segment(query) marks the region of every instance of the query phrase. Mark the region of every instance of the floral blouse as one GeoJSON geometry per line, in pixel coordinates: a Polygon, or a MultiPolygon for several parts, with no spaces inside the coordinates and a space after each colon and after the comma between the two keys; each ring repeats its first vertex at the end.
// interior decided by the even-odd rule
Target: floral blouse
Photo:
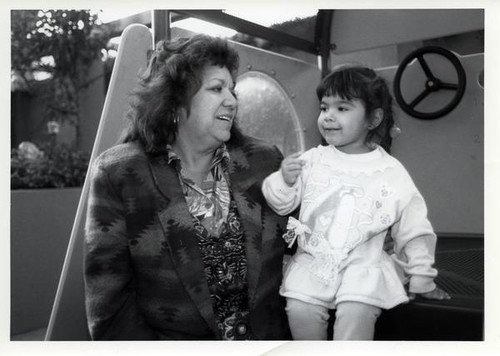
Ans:
{"type": "Polygon", "coordinates": [[[198,240],[204,263],[206,276],[211,296],[217,324],[223,340],[246,340],[251,339],[248,318],[247,270],[244,243],[244,238],[236,205],[231,195],[226,167],[229,159],[229,153],[223,144],[215,153],[211,164],[209,173],[200,186],[187,177],[186,173],[183,169],[179,156],[168,145],[168,163],[175,161],[179,177],[189,210],[193,217],[194,227],[197,232],[198,240]]]}

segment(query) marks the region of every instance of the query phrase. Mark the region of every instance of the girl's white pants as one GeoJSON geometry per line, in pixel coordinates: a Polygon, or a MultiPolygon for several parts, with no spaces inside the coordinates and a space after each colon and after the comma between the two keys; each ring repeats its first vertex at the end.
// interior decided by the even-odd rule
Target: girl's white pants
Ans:
{"type": "MultiPolygon", "coordinates": [[[[381,309],[372,305],[358,302],[342,302],[337,305],[335,317],[334,331],[333,340],[373,340],[375,325],[377,319],[381,313],[381,309]]],[[[304,302],[297,299],[287,298],[286,310],[293,339],[296,340],[327,340],[327,334],[329,315],[329,309],[323,306],[313,304],[304,302]]]]}

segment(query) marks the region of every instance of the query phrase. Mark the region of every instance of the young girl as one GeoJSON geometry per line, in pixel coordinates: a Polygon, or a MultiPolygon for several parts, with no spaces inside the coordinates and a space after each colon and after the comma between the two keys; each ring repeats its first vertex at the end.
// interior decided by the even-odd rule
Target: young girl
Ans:
{"type": "Polygon", "coordinates": [[[281,169],[265,179],[262,189],[267,202],[278,214],[285,215],[291,213],[300,205],[299,219],[289,218],[285,239],[291,246],[297,239],[298,249],[286,267],[280,292],[287,300],[286,308],[293,338],[297,340],[327,340],[329,309],[336,309],[333,340],[373,340],[375,321],[383,310],[409,301],[404,286],[408,281],[410,300],[417,294],[428,299],[450,299],[449,295],[433,283],[438,271],[433,268],[436,237],[427,216],[426,204],[408,173],[399,161],[388,154],[394,125],[391,96],[386,82],[371,69],[358,66],[350,66],[334,71],[324,78],[316,91],[321,102],[318,123],[319,131],[328,145],[315,147],[302,154],[293,154],[282,162],[281,169]],[[394,254],[390,256],[384,251],[384,240],[389,230],[394,242],[394,254]]]}

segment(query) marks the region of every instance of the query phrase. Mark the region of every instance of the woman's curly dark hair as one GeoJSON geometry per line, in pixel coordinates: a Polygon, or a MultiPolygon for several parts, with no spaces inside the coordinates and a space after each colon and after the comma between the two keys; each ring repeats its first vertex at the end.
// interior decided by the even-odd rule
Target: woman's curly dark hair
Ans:
{"type": "Polygon", "coordinates": [[[239,56],[235,49],[231,48],[226,40],[201,34],[188,38],[181,38],[170,41],[161,41],[157,43],[156,48],[152,53],[146,70],[139,80],[139,84],[132,93],[132,98],[129,111],[127,112],[128,124],[124,131],[120,140],[122,142],[138,141],[142,143],[146,152],[152,154],[164,152],[166,145],[175,142],[177,127],[175,121],[180,109],[184,108],[189,113],[191,99],[200,88],[203,70],[208,66],[216,65],[227,68],[235,81],[239,63],[239,56]]]}
{"type": "Polygon", "coordinates": [[[319,101],[325,96],[330,96],[337,95],[341,98],[347,100],[358,99],[364,104],[366,115],[371,118],[374,110],[379,108],[383,110],[383,120],[377,127],[369,131],[367,137],[367,142],[374,142],[380,144],[389,154],[392,143],[391,129],[395,123],[393,108],[393,99],[388,85],[385,79],[372,69],[361,65],[348,63],[344,65],[339,66],[326,76],[322,80],[316,90],[319,101]]]}

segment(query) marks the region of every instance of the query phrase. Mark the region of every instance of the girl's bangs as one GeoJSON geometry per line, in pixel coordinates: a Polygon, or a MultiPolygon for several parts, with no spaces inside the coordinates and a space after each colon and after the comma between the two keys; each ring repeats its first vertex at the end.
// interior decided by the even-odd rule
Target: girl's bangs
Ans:
{"type": "Polygon", "coordinates": [[[320,86],[317,91],[318,97],[320,99],[325,96],[337,96],[344,100],[360,99],[362,95],[356,89],[355,80],[349,72],[345,70],[342,71],[334,72],[327,76],[320,86]]]}

